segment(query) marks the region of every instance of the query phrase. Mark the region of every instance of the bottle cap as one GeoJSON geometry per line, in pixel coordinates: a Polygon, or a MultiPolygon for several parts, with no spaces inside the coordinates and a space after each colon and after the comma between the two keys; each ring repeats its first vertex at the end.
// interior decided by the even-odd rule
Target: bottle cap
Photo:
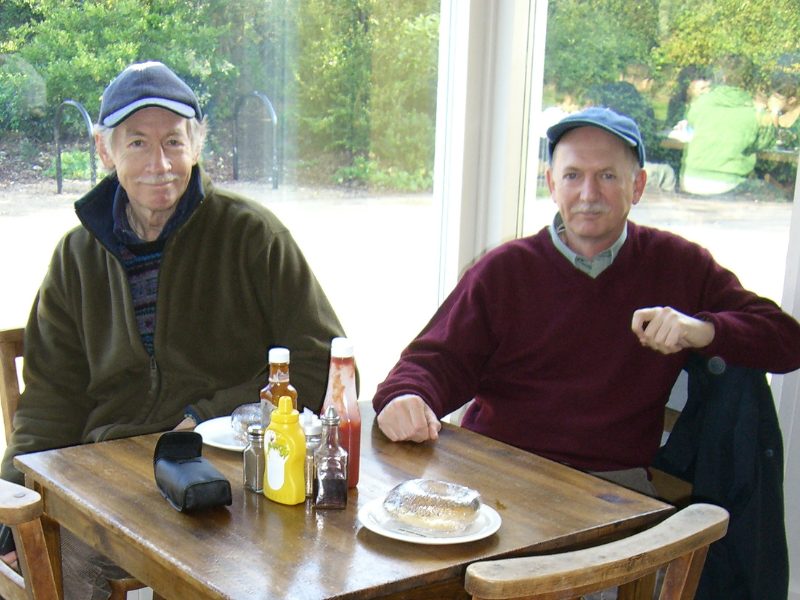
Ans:
{"type": "Polygon", "coordinates": [[[255,437],[255,438],[264,436],[264,431],[263,427],[259,424],[253,424],[247,427],[247,433],[248,437],[255,437]]]}
{"type": "Polygon", "coordinates": [[[321,423],[324,425],[339,425],[340,419],[336,410],[333,406],[329,406],[326,410],[321,419],[321,423]]]}
{"type": "Polygon", "coordinates": [[[347,337],[337,337],[332,339],[331,346],[331,356],[339,358],[350,358],[354,356],[354,349],[353,344],[347,337]]]}
{"type": "Polygon", "coordinates": [[[282,347],[275,347],[270,349],[268,355],[268,359],[269,363],[290,363],[290,353],[289,349],[282,347]]]}
{"type": "Polygon", "coordinates": [[[300,424],[306,436],[321,435],[322,425],[321,420],[311,411],[305,407],[303,411],[300,415],[300,424]]]}
{"type": "Polygon", "coordinates": [[[292,399],[288,396],[280,396],[278,408],[271,413],[271,422],[285,424],[298,423],[299,419],[299,412],[295,409],[293,407],[292,399]]]}

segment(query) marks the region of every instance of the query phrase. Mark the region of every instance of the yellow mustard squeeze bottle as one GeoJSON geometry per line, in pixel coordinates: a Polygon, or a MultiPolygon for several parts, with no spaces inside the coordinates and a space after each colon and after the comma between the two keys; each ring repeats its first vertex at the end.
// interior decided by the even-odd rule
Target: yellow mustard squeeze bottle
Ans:
{"type": "Polygon", "coordinates": [[[282,504],[293,505],[305,502],[304,466],[305,460],[305,436],[299,424],[299,414],[292,404],[292,398],[288,396],[280,396],[278,408],[271,413],[271,419],[265,435],[264,445],[266,456],[266,462],[262,493],[269,499],[282,504]]]}

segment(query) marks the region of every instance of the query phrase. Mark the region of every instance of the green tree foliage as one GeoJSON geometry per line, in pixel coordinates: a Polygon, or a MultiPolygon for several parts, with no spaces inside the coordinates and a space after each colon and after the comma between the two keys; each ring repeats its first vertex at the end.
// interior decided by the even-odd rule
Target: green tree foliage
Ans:
{"type": "MultiPolygon", "coordinates": [[[[430,185],[434,130],[439,1],[435,0],[236,0],[0,0],[0,129],[50,139],[55,108],[66,98],[78,100],[96,116],[101,92],[113,76],[131,62],[150,59],[164,60],[194,87],[212,121],[212,150],[229,150],[234,109],[241,98],[257,91],[268,95],[278,113],[279,151],[288,164],[297,161],[334,180],[412,189],[430,185]]],[[[669,81],[684,64],[715,65],[725,54],[741,54],[755,61],[754,86],[765,89],[780,57],[800,50],[800,6],[793,0],[549,0],[545,78],[551,89],[581,97],[592,87],[616,81],[629,63],[645,63],[656,76],[669,81]]],[[[256,103],[243,110],[244,127],[257,141],[265,138],[255,126],[256,103]]],[[[66,112],[78,127],[77,113],[66,112]]]]}
{"type": "Polygon", "coordinates": [[[593,85],[617,80],[628,64],[635,63],[648,64],[652,50],[658,43],[659,0],[644,0],[637,2],[622,0],[551,0],[548,5],[548,29],[546,45],[545,83],[554,86],[560,92],[580,97],[593,85]]]}
{"type": "Polygon", "coordinates": [[[38,0],[30,3],[40,20],[19,28],[18,34],[26,40],[19,53],[32,64],[37,65],[47,82],[49,103],[53,105],[68,98],[80,101],[93,116],[98,112],[102,90],[116,74],[132,62],[155,59],[165,62],[187,79],[201,97],[207,99],[208,85],[231,69],[231,65],[214,52],[215,41],[221,32],[203,22],[200,3],[181,0],[152,0],[145,2],[134,0],[92,1],[38,0]]]}
{"type": "Polygon", "coordinates": [[[41,123],[46,112],[46,84],[35,68],[16,54],[0,55],[0,131],[16,131],[33,130],[41,123]]]}
{"type": "Polygon", "coordinates": [[[291,89],[296,109],[292,114],[298,141],[298,157],[319,172],[330,174],[340,183],[362,183],[404,189],[419,189],[431,186],[435,123],[436,73],[438,41],[438,1],[416,0],[399,3],[370,0],[303,0],[290,20],[297,25],[295,42],[297,62],[294,66],[294,85],[291,89]]]}
{"type": "Polygon", "coordinates": [[[227,78],[207,82],[209,93],[208,103],[217,121],[231,119],[236,100],[257,91],[268,96],[279,112],[283,112],[283,88],[285,84],[285,40],[287,33],[286,12],[290,3],[286,0],[239,0],[235,3],[221,0],[208,0],[198,3],[197,9],[203,16],[203,20],[217,36],[210,49],[226,66],[227,78]]]}
{"type": "Polygon", "coordinates": [[[215,41],[222,32],[204,23],[201,3],[182,0],[150,0],[144,3],[137,0],[32,0],[28,3],[34,18],[8,31],[13,41],[6,42],[47,82],[47,109],[45,118],[50,124],[56,107],[64,100],[73,99],[82,103],[92,115],[98,114],[101,91],[119,71],[132,62],[151,59],[163,60],[188,80],[206,101],[209,88],[221,85],[233,71],[232,65],[214,52],[215,41]]]}
{"type": "Polygon", "coordinates": [[[0,11],[0,52],[9,52],[13,50],[12,46],[4,47],[10,42],[9,33],[11,29],[27,22],[34,18],[31,8],[26,0],[3,0],[2,7],[0,11]]]}
{"type": "Polygon", "coordinates": [[[369,26],[371,4],[369,0],[308,0],[299,3],[297,11],[297,47],[303,49],[298,58],[295,76],[296,94],[296,114],[300,156],[308,156],[320,151],[327,154],[340,155],[348,165],[357,156],[363,156],[369,147],[369,110],[372,42],[369,26]]]}
{"type": "MultiPolygon", "coordinates": [[[[153,59],[167,63],[194,88],[212,121],[211,152],[219,155],[230,149],[235,109],[240,106],[240,137],[250,139],[251,155],[273,151],[263,147],[265,126],[263,106],[251,99],[255,90],[268,96],[278,114],[279,153],[289,161],[299,160],[332,177],[337,170],[348,173],[345,180],[411,187],[430,185],[435,111],[436,52],[438,37],[438,0],[415,0],[399,3],[368,0],[62,0],[3,0],[0,58],[0,129],[49,139],[56,107],[67,98],[81,102],[93,117],[98,113],[102,90],[119,71],[132,62],[153,59]]],[[[73,123],[75,134],[83,131],[77,112],[65,111],[65,117],[73,123]]]]}
{"type": "Polygon", "coordinates": [[[751,59],[756,68],[753,74],[753,88],[766,88],[779,58],[783,55],[800,52],[800,6],[796,0],[681,0],[670,3],[669,10],[668,27],[659,46],[653,54],[656,64],[669,65],[679,68],[691,64],[714,66],[725,55],[741,55],[751,59]]]}
{"type": "Polygon", "coordinates": [[[436,3],[427,0],[423,2],[405,2],[397,9],[386,3],[376,3],[371,27],[374,33],[371,100],[370,104],[371,132],[370,156],[379,172],[394,172],[399,177],[409,177],[422,187],[427,186],[432,178],[432,171],[435,128],[434,110],[436,99],[438,37],[439,19],[436,3]]]}

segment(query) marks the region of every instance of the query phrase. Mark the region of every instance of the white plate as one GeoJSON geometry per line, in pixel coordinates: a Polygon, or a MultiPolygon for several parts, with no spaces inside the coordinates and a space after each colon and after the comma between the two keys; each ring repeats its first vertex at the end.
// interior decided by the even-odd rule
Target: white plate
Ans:
{"type": "Polygon", "coordinates": [[[481,505],[477,520],[462,533],[452,536],[438,536],[434,534],[418,533],[410,529],[398,529],[384,524],[391,521],[386,514],[383,508],[383,498],[378,498],[369,502],[359,510],[358,517],[361,523],[368,529],[378,534],[393,539],[413,543],[428,545],[434,545],[457,544],[475,541],[490,536],[498,530],[501,524],[501,517],[492,507],[481,505]]]}
{"type": "Polygon", "coordinates": [[[210,446],[233,451],[243,451],[245,446],[244,442],[240,441],[234,436],[234,432],[231,426],[231,416],[225,416],[208,420],[201,423],[193,430],[201,434],[204,443],[210,446]]]}

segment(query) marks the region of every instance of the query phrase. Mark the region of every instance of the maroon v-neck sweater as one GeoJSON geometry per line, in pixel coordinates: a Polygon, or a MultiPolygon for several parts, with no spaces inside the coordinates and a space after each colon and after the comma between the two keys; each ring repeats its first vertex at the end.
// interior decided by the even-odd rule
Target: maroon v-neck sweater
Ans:
{"type": "Polygon", "coordinates": [[[546,228],[534,236],[507,243],[487,254],[469,270],[377,390],[373,403],[377,411],[400,394],[419,394],[440,418],[475,397],[462,423],[467,428],[578,468],[609,470],[649,465],[660,443],[665,402],[685,360],[686,352],[666,356],[641,346],[630,328],[634,310],[645,307],[666,306],[714,323],[715,339],[702,354],[720,357],[733,364],[783,373],[800,367],[800,325],[772,302],[743,289],[735,275],[718,265],[707,250],[673,234],[629,223],[628,238],[613,264],[594,280],[574,267],[557,251],[546,228]]]}

